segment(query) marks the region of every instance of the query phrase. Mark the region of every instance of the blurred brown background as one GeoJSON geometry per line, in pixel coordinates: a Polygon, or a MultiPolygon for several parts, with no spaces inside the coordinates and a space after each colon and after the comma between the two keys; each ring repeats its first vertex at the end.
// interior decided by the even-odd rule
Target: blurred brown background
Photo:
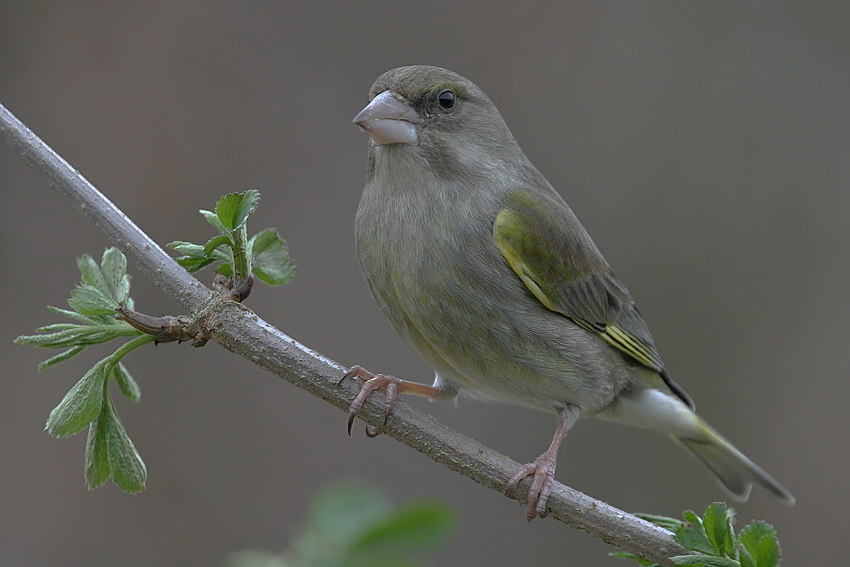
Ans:
{"type": "MultiPolygon", "coordinates": [[[[211,233],[197,212],[225,193],[257,186],[264,200],[250,227],[278,226],[299,266],[295,281],[283,289],[256,288],[249,305],[280,329],[335,360],[429,382],[431,371],[399,341],[374,307],[356,266],[351,228],[365,172],[366,136],[351,124],[374,78],[391,67],[418,62],[450,67],[477,82],[493,98],[528,155],[562,192],[634,295],[674,376],[696,399],[703,415],[797,495],[798,506],[788,509],[756,489],[750,503],[736,506],[742,519],[763,518],[779,528],[787,565],[837,565],[844,529],[837,518],[850,507],[847,338],[850,232],[850,7],[841,2],[565,2],[546,10],[508,3],[246,2],[6,2],[0,5],[0,99],[160,243],[178,239],[202,241],[211,233]]],[[[0,565],[223,565],[228,553],[244,548],[283,549],[300,524],[312,493],[338,478],[369,479],[386,488],[396,502],[428,496],[455,503],[462,525],[452,544],[431,559],[434,565],[617,565],[606,545],[548,519],[527,525],[519,505],[475,485],[389,438],[347,437],[343,413],[217,347],[161,346],[127,360],[144,393],[140,405],[118,400],[120,414],[149,468],[148,492],[132,498],[111,485],[88,493],[82,479],[85,435],[56,441],[41,430],[47,414],[103,348],[39,375],[35,365],[51,353],[11,344],[14,337],[55,320],[44,304],[62,305],[79,276],[73,258],[85,252],[98,256],[109,243],[5,147],[0,150],[0,297],[4,297],[0,351],[4,367],[0,397],[0,565]]],[[[588,420],[572,431],[561,452],[558,479],[623,509],[672,515],[725,497],[705,470],[662,436],[588,420]]],[[[459,430],[524,463],[544,451],[554,427],[554,417],[517,408],[461,400],[460,404],[418,404],[459,430]]],[[[145,312],[175,312],[176,306],[136,274],[133,295],[145,312]]]]}

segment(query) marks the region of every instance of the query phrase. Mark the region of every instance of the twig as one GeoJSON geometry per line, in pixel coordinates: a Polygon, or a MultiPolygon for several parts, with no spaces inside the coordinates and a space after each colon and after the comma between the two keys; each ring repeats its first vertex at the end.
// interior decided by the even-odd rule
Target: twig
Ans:
{"type": "MultiPolygon", "coordinates": [[[[337,385],[346,368],[289,337],[238,303],[224,299],[204,286],[181,267],[89,182],[0,104],[0,136],[21,159],[47,178],[50,186],[60,191],[119,248],[150,279],[167,295],[177,300],[202,326],[207,336],[219,342],[223,347],[248,359],[278,376],[346,411],[358,388],[355,384],[337,385]]],[[[388,422],[383,424],[383,402],[369,400],[360,416],[363,420],[436,461],[484,486],[500,491],[519,466],[516,462],[447,427],[428,415],[403,402],[397,404],[388,422]]],[[[669,532],[557,482],[549,501],[549,515],[600,540],[664,565],[669,565],[668,557],[688,553],[673,540],[669,532]]],[[[530,481],[525,480],[511,497],[524,502],[530,481]]]]}

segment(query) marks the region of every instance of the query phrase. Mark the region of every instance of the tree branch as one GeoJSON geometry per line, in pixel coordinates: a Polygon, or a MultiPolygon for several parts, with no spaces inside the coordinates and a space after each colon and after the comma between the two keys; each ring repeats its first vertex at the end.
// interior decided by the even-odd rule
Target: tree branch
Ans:
{"type": "MultiPolygon", "coordinates": [[[[167,295],[174,298],[201,324],[207,335],[227,349],[248,359],[278,376],[346,411],[358,388],[353,384],[337,384],[345,368],[289,337],[240,304],[224,299],[207,288],[180,266],[77,171],[0,104],[0,137],[19,157],[47,179],[51,187],[60,191],[119,248],[150,279],[167,295]]],[[[370,399],[359,416],[363,420],[436,461],[482,485],[501,492],[520,464],[451,429],[405,402],[398,402],[387,424],[383,424],[383,403],[370,399]]],[[[670,565],[668,557],[690,553],[673,541],[670,532],[556,482],[549,503],[549,515],[610,544],[663,565],[670,565]]],[[[510,497],[524,502],[530,482],[527,478],[510,497]]]]}

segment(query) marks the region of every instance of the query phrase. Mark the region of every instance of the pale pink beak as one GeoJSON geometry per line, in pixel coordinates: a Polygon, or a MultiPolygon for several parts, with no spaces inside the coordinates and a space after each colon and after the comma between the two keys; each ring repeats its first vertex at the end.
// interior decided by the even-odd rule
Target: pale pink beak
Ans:
{"type": "Polygon", "coordinates": [[[375,142],[380,145],[397,144],[407,144],[414,145],[418,144],[417,125],[422,123],[422,119],[410,105],[404,101],[394,92],[387,90],[378,95],[359,113],[354,117],[353,122],[370,135],[375,142]]]}

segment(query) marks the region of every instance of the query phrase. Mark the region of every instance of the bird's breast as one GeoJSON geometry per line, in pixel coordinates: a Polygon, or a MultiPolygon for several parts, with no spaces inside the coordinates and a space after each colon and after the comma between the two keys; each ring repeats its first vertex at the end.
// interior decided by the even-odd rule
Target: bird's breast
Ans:
{"type": "Polygon", "coordinates": [[[493,222],[502,201],[497,193],[471,188],[441,186],[434,180],[385,183],[374,177],[364,191],[356,219],[356,240],[361,269],[372,293],[384,313],[401,337],[437,369],[441,377],[453,385],[519,404],[548,409],[563,403],[575,403],[585,409],[602,409],[614,395],[603,372],[589,378],[584,371],[606,363],[598,358],[609,356],[604,345],[564,317],[549,310],[536,300],[512,271],[492,239],[493,222]]]}

